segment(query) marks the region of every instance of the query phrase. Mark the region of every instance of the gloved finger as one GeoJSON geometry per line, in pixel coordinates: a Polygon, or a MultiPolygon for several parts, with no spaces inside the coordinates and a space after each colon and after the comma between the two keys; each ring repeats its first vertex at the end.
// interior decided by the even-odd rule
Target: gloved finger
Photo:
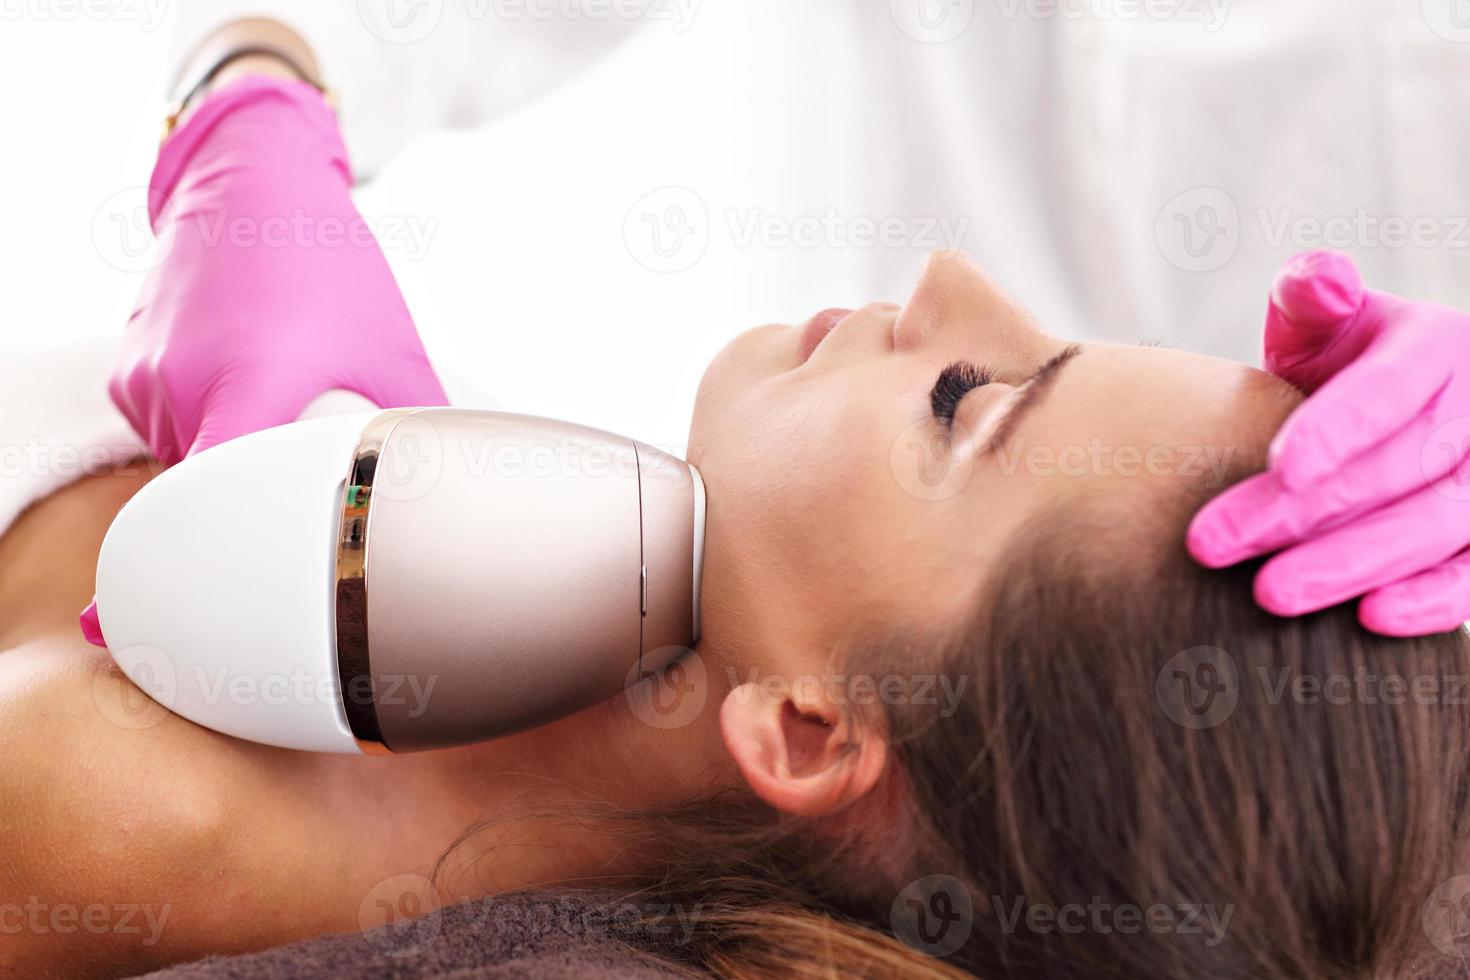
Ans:
{"type": "Polygon", "coordinates": [[[357,391],[382,408],[417,407],[435,407],[448,405],[447,396],[439,379],[425,355],[419,352],[411,352],[398,359],[394,365],[379,367],[371,375],[371,384],[343,385],[357,391]]]}
{"type": "Polygon", "coordinates": [[[1218,568],[1281,549],[1391,503],[1449,474],[1464,461],[1464,453],[1424,453],[1438,421],[1432,414],[1421,414],[1402,430],[1347,463],[1333,478],[1295,491],[1287,488],[1275,472],[1267,471],[1242,481],[1206,504],[1192,519],[1185,541],[1191,553],[1202,565],[1218,568]]]}
{"type": "Polygon", "coordinates": [[[199,427],[186,455],[193,456],[214,446],[250,433],[283,425],[296,420],[310,401],[297,398],[288,403],[273,395],[268,378],[255,384],[237,375],[221,385],[203,408],[199,427]]]}
{"type": "Polygon", "coordinates": [[[1374,632],[1391,636],[1415,636],[1446,632],[1462,627],[1470,617],[1470,550],[1462,552],[1440,565],[1383,587],[1365,597],[1359,605],[1358,616],[1362,626],[1374,632]]]}
{"type": "Polygon", "coordinates": [[[183,457],[185,446],[178,437],[173,416],[167,409],[166,400],[157,397],[160,383],[155,363],[150,360],[136,358],[116,369],[109,383],[109,393],[115,405],[138,434],[149,446],[155,457],[166,465],[173,465],[183,457]]]}
{"type": "Polygon", "coordinates": [[[100,627],[95,598],[79,616],[79,624],[84,638],[92,645],[105,648],[107,646],[100,627]]]}
{"type": "Polygon", "coordinates": [[[1255,595],[1260,605],[1277,615],[1294,616],[1323,609],[1442,564],[1470,541],[1470,502],[1453,474],[1409,496],[1302,543],[1270,559],[1256,576],[1255,595]]]}
{"type": "Polygon", "coordinates": [[[1361,277],[1350,256],[1333,250],[1319,250],[1297,254],[1282,267],[1273,285],[1264,334],[1264,367],[1275,374],[1309,393],[1351,361],[1357,352],[1344,342],[1366,298],[1361,277]]]}
{"type": "Polygon", "coordinates": [[[1458,359],[1434,348],[1430,330],[1415,331],[1413,322],[1404,322],[1398,330],[1380,335],[1360,357],[1337,373],[1291,415],[1271,443],[1268,462],[1288,488],[1299,489],[1321,480],[1410,422],[1435,400],[1451,377],[1458,359]]]}

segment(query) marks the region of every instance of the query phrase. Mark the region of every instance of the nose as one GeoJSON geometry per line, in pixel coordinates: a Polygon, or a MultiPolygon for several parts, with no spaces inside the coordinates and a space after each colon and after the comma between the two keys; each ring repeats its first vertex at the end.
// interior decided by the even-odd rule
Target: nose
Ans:
{"type": "Polygon", "coordinates": [[[913,293],[897,319],[894,328],[894,348],[900,352],[918,349],[945,329],[946,324],[964,323],[985,314],[1006,300],[975,258],[957,249],[932,251],[927,257],[913,293]]]}

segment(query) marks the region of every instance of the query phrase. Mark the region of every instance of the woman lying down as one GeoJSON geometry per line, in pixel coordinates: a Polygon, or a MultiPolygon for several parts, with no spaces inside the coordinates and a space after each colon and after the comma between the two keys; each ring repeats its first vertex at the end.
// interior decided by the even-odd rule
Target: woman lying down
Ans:
{"type": "Polygon", "coordinates": [[[701,642],[692,660],[669,671],[660,694],[678,720],[658,725],[623,697],[540,729],[470,748],[385,758],[301,754],[231,740],[152,707],[76,631],[101,536],[118,507],[148,479],[143,465],[77,482],[31,507],[0,540],[0,735],[4,748],[0,963],[14,976],[120,976],[212,954],[252,951],[384,921],[379,904],[401,913],[539,886],[597,888],[641,909],[682,909],[676,970],[725,976],[1242,977],[1363,978],[1460,975],[1470,766],[1469,645],[1459,628],[1413,640],[1369,633],[1347,604],[1291,619],[1263,612],[1252,595],[1254,563],[1207,571],[1186,554],[1186,525],[1203,501],[1265,466],[1267,443],[1301,398],[1286,382],[1238,364],[1166,349],[1068,343],[1048,335],[962,254],[933,255],[907,303],[822,315],[804,328],[764,326],[736,338],[706,371],[689,439],[710,495],[701,642]]]}

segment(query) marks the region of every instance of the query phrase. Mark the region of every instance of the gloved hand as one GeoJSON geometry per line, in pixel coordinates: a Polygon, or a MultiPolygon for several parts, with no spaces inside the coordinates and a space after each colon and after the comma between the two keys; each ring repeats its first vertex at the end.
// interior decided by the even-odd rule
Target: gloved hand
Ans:
{"type": "MultiPolygon", "coordinates": [[[[355,392],[381,407],[443,405],[446,400],[380,247],[350,199],[351,173],[335,117],[319,92],[305,83],[249,76],[210,94],[162,147],[149,187],[149,214],[164,259],[149,275],[126,330],[109,394],[161,463],[169,464],[239,435],[294,421],[317,396],[334,388],[355,392]]],[[[83,632],[99,643],[95,611],[83,613],[83,632]]]]}
{"type": "Polygon", "coordinates": [[[150,182],[150,216],[164,259],[148,277],[127,329],[110,393],[120,409],[165,465],[242,434],[294,421],[315,396],[332,389],[355,391],[382,407],[443,404],[445,399],[383,254],[350,198],[351,174],[334,114],[317,91],[304,83],[248,76],[209,95],[163,147],[150,182]]]}
{"type": "Polygon", "coordinates": [[[1265,367],[1310,394],[1272,440],[1267,471],[1230,488],[1203,508],[1193,519],[1186,539],[1190,551],[1201,564],[1218,568],[1278,550],[1255,578],[1256,601],[1278,616],[1300,615],[1362,596],[1357,615],[1367,629],[1392,636],[1422,635],[1454,629],[1470,618],[1470,317],[1456,311],[1364,289],[1355,265],[1342,253],[1319,251],[1296,255],[1279,274],[1273,290],[1265,329],[1265,367]]]}

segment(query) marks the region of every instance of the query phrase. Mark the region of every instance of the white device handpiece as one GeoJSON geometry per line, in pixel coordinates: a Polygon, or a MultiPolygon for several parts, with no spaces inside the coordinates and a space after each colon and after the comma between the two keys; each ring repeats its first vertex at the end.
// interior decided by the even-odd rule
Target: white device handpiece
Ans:
{"type": "Polygon", "coordinates": [[[570,423],[504,413],[434,408],[355,412],[261,431],[211,448],[160,474],[118,512],[97,561],[97,610],[102,631],[118,664],[145,692],[175,712],[216,731],[270,745],[330,752],[412,751],[479,741],[553,720],[620,693],[629,681],[659,669],[696,642],[705,503],[703,482],[689,464],[633,440],[570,423]]]}

